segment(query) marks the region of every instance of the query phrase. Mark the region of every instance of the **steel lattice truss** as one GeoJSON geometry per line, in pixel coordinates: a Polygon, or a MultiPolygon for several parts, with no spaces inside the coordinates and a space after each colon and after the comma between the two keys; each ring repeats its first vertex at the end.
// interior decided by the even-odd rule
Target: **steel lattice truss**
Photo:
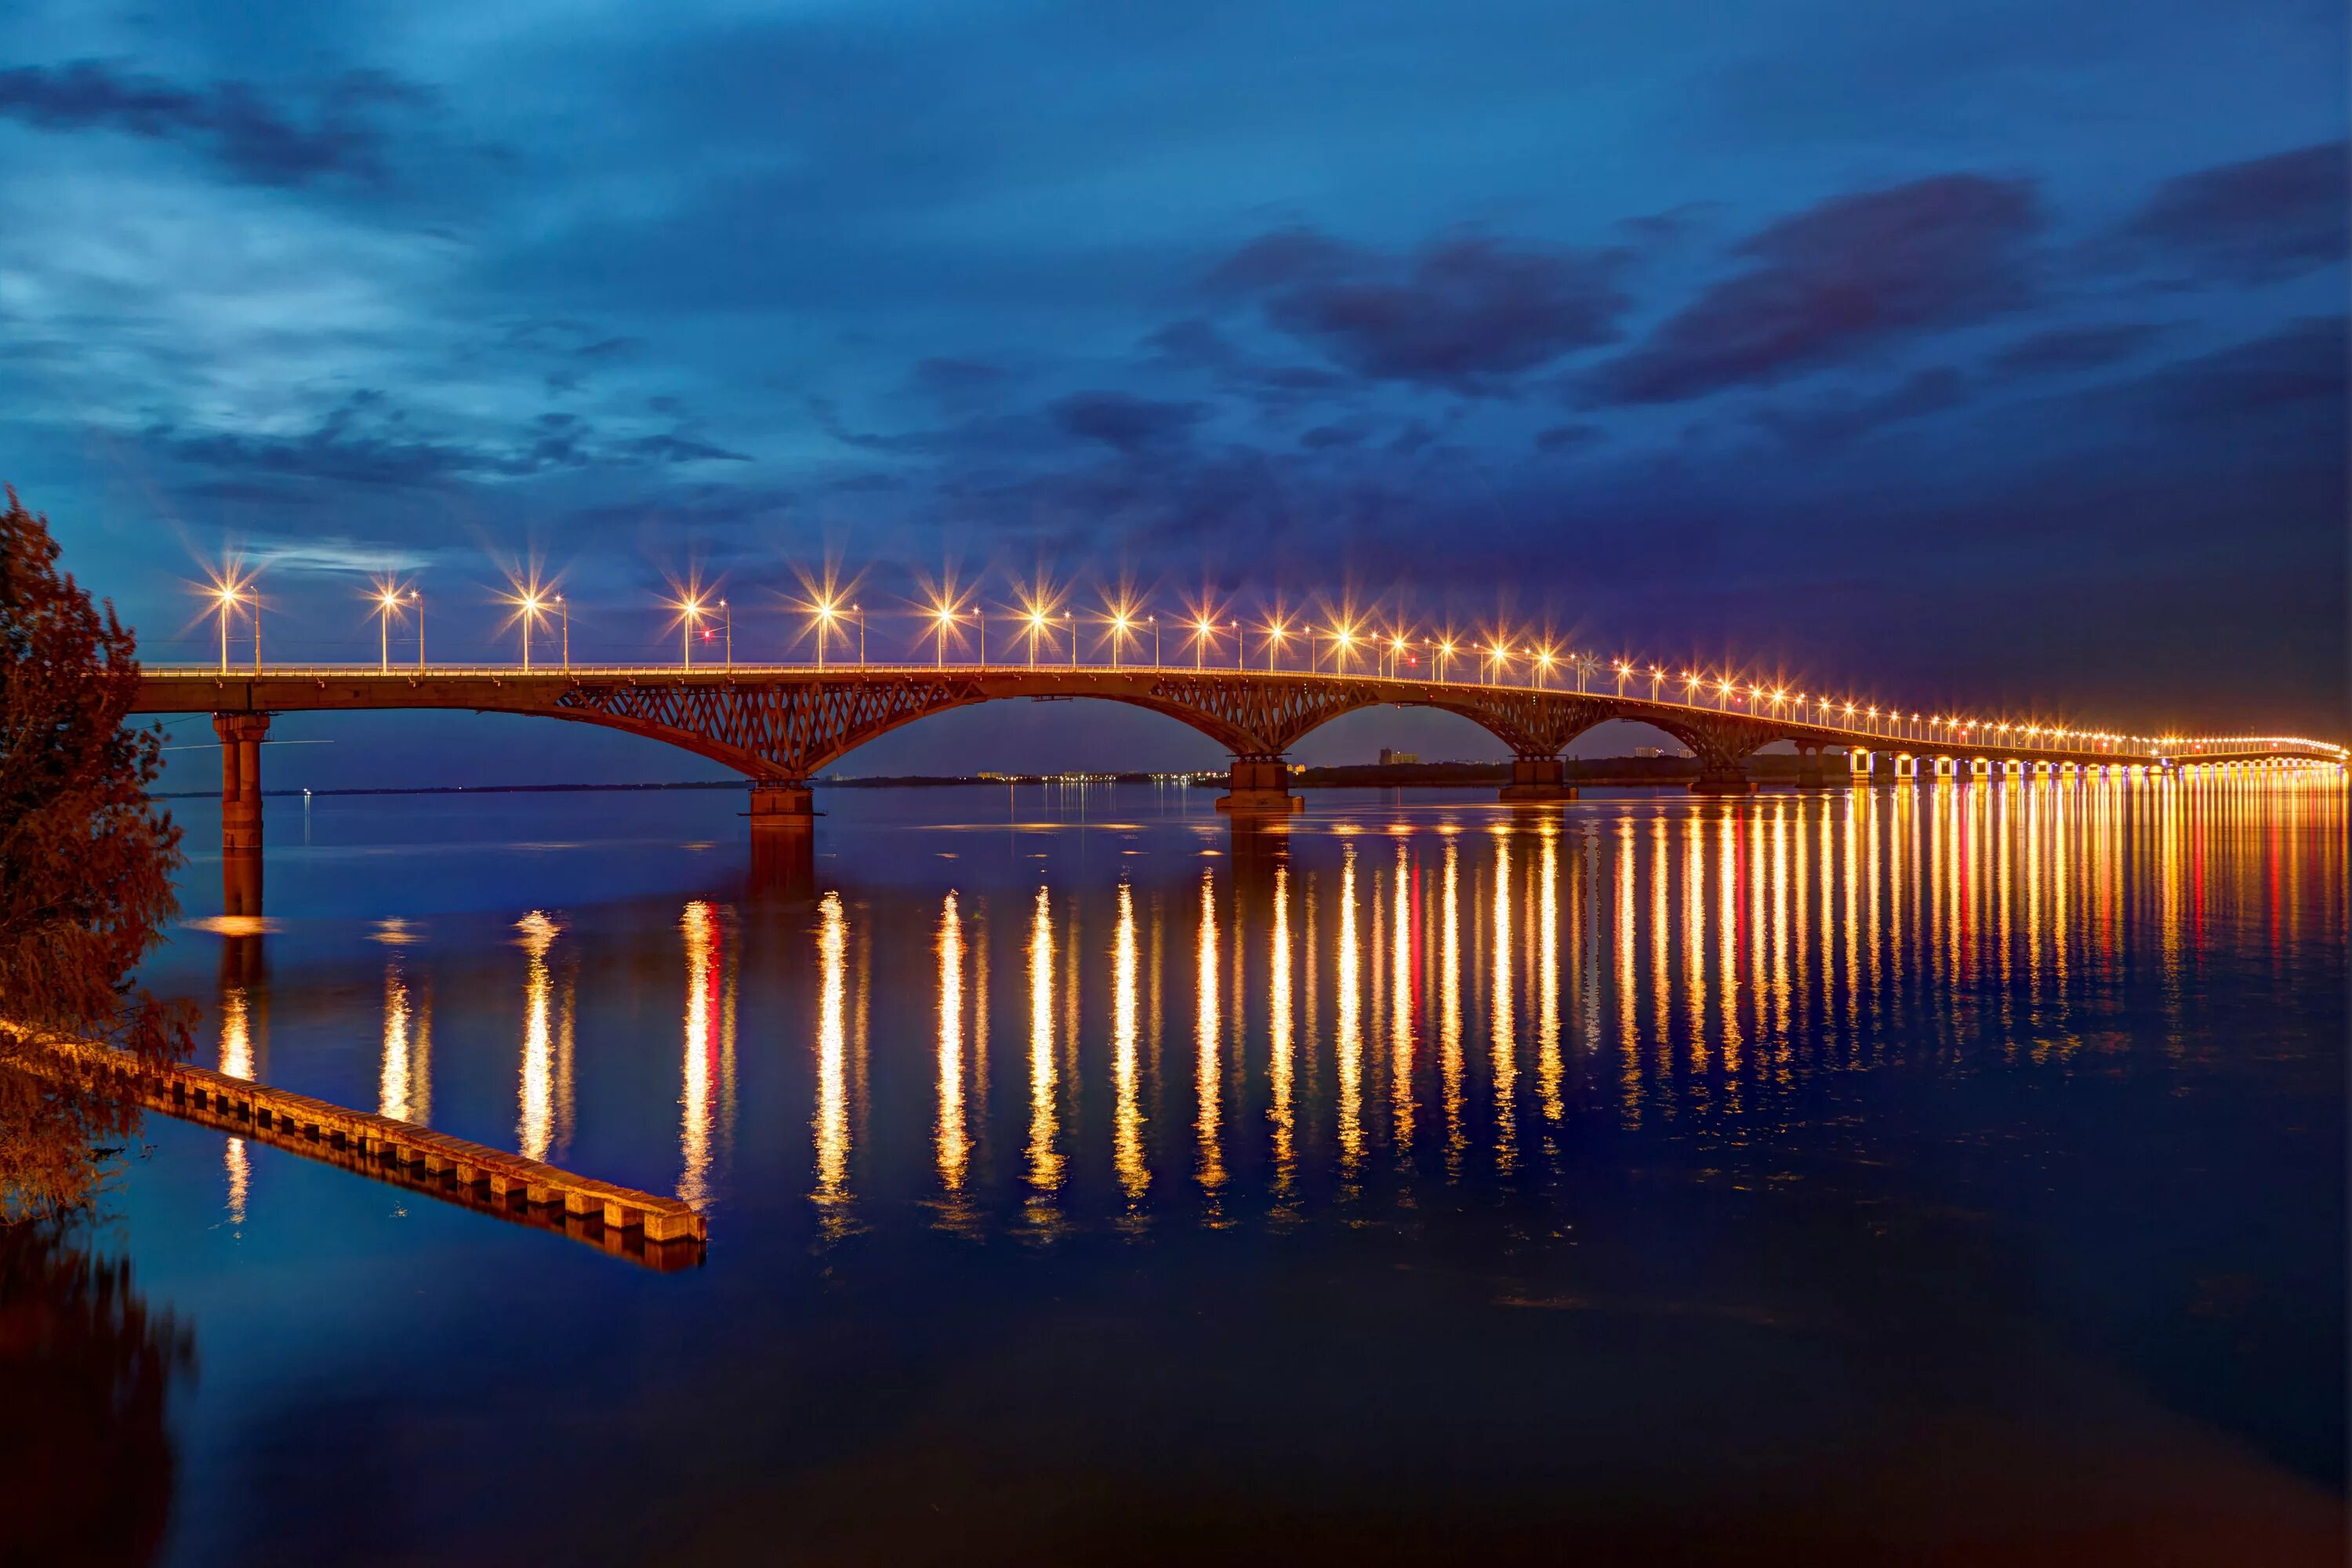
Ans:
{"type": "Polygon", "coordinates": [[[549,715],[622,729],[709,756],[758,780],[804,782],[874,738],[928,715],[992,700],[1099,698],[1151,710],[1192,726],[1243,759],[1276,759],[1320,725],[1357,710],[1388,704],[1440,708],[1482,725],[1523,759],[1556,758],[1581,732],[1612,718],[1647,723],[1684,742],[1711,775],[1737,773],[1747,755],[1777,740],[1816,752],[1825,745],[1944,755],[2095,763],[2120,761],[2115,753],[1881,734],[1830,723],[1592,692],[1294,673],[1045,667],[1041,668],[478,671],[261,670],[249,675],[194,670],[143,673],[134,711],[242,713],[369,709],[458,709],[549,715]]]}

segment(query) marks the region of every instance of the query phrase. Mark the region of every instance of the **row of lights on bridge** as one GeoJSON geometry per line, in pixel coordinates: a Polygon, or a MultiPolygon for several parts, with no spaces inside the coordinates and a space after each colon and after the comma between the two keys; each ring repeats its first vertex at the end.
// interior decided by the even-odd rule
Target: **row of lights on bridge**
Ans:
{"type": "MultiPolygon", "coordinates": [[[[1514,646],[1499,635],[1482,643],[1448,635],[1415,639],[1397,630],[1372,631],[1342,617],[1325,628],[1276,615],[1252,631],[1260,637],[1270,673],[1293,640],[1307,644],[1310,672],[1322,669],[1316,644],[1327,646],[1333,673],[1345,675],[1368,656],[1376,675],[1399,679],[1426,654],[1435,680],[1444,682],[1455,661],[1475,660],[1477,670],[1498,685],[1518,667],[1536,689],[1587,691],[1595,674],[1613,682],[1613,695],[1624,697],[1629,681],[1660,702],[1662,689],[1680,685],[1683,706],[1713,706],[1899,739],[2068,749],[2166,748],[2284,742],[2325,746],[2301,738],[2257,737],[2194,740],[1902,711],[1688,668],[1679,671],[1536,645],[1514,646]]],[[[691,668],[695,642],[718,642],[724,668],[733,668],[731,606],[691,589],[662,605],[675,614],[681,632],[681,666],[691,668]]],[[[520,583],[502,598],[520,630],[521,668],[532,669],[533,629],[553,621],[559,626],[561,668],[570,669],[569,606],[562,594],[520,583]]],[[[1032,669],[1058,628],[1068,637],[1070,668],[1078,667],[1078,616],[1050,599],[1032,598],[997,621],[1009,622],[1032,669]]],[[[1240,622],[1199,612],[1185,622],[1169,621],[1191,645],[1190,668],[1244,668],[1245,636],[1240,622]],[[1209,664],[1225,637],[1233,640],[1232,664],[1209,664]]],[[[816,668],[826,668],[829,645],[855,626],[858,667],[866,667],[866,611],[825,590],[793,607],[808,618],[816,641],[816,668]]],[[[948,666],[949,639],[970,623],[978,632],[980,663],[986,665],[987,613],[957,596],[935,599],[914,612],[933,647],[935,668],[948,666]]],[[[1122,651],[1151,637],[1154,668],[1163,667],[1163,626],[1156,614],[1122,600],[1088,621],[1107,630],[1112,668],[1123,668],[1122,651]]],[[[425,668],[423,601],[415,587],[379,583],[372,597],[380,625],[380,670],[389,673],[394,619],[415,616],[417,669],[425,668]]],[[[227,672],[230,613],[244,605],[252,616],[255,668],[259,669],[259,600],[249,577],[219,581],[212,587],[220,616],[220,664],[227,672]]]]}

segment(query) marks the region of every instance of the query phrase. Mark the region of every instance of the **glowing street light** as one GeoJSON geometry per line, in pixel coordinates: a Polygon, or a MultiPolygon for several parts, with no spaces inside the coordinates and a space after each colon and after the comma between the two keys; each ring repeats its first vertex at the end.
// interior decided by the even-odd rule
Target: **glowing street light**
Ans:
{"type": "Polygon", "coordinates": [[[689,595],[675,605],[680,614],[681,626],[682,668],[691,669],[691,649],[693,636],[707,611],[698,595],[689,595]]]}
{"type": "Polygon", "coordinates": [[[1108,624],[1111,629],[1111,667],[1115,669],[1120,668],[1122,645],[1131,634],[1133,623],[1130,607],[1123,604],[1113,606],[1108,624]]]}
{"type": "Polygon", "coordinates": [[[1509,648],[1498,638],[1487,651],[1486,665],[1499,676],[1507,672],[1508,665],[1509,648]]]}
{"type": "Polygon", "coordinates": [[[1555,657],[1549,646],[1538,648],[1535,655],[1536,683],[1538,688],[1543,687],[1555,661],[1555,657]]]}
{"type": "Polygon", "coordinates": [[[518,606],[518,619],[520,625],[522,668],[525,672],[531,670],[531,632],[534,620],[544,612],[544,603],[535,586],[524,589],[509,601],[518,606]]]}
{"type": "Polygon", "coordinates": [[[1202,668],[1205,651],[1213,639],[1216,628],[1212,621],[1204,616],[1195,619],[1192,629],[1195,647],[1195,669],[1199,672],[1202,668]]]}
{"type": "Polygon", "coordinates": [[[401,594],[395,585],[380,584],[374,597],[380,624],[380,673],[389,674],[389,626],[392,619],[399,611],[402,602],[401,594]]]}
{"type": "Polygon", "coordinates": [[[1664,673],[1660,667],[1654,665],[1649,668],[1650,699],[1654,703],[1658,700],[1661,682],[1664,673]]]}
{"type": "Polygon", "coordinates": [[[935,667],[943,669],[946,640],[950,626],[957,617],[958,612],[953,603],[935,600],[930,613],[935,624],[937,645],[935,667]]]}
{"type": "Polygon", "coordinates": [[[1270,674],[1276,669],[1278,649],[1287,635],[1286,628],[1280,619],[1276,618],[1268,625],[1266,633],[1267,669],[1270,674]]]}
{"type": "Polygon", "coordinates": [[[1033,670],[1036,668],[1039,642],[1046,631],[1050,618],[1045,607],[1032,600],[1024,618],[1029,647],[1028,666],[1033,670]]]}
{"type": "Polygon", "coordinates": [[[1449,637],[1437,641],[1435,652],[1436,678],[1442,683],[1446,679],[1446,668],[1456,655],[1456,643],[1449,637]]]}
{"type": "Polygon", "coordinates": [[[219,618],[220,656],[220,670],[225,676],[227,672],[229,622],[234,607],[242,602],[242,585],[232,580],[215,584],[214,590],[219,618]]]}
{"type": "Polygon", "coordinates": [[[829,594],[817,595],[813,607],[817,640],[816,668],[821,671],[825,668],[826,645],[840,612],[837,603],[829,594]]]}

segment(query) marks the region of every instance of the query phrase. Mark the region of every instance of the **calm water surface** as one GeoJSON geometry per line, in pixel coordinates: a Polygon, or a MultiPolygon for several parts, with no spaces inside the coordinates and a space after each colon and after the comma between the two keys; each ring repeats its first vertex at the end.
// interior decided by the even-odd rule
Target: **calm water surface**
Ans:
{"type": "MultiPolygon", "coordinates": [[[[269,924],[257,936],[196,919],[151,966],[150,984],[204,1003],[205,1063],[709,1205],[707,1265],[670,1276],[275,1150],[159,1118],[93,1247],[194,1338],[193,1369],[170,1388],[167,1562],[981,1560],[1338,1553],[1375,1561],[1507,1547],[1595,1561],[2334,1561],[2345,1507],[2346,806],[2340,787],[2210,781],[1936,787],[1717,802],[1633,794],[1521,816],[1468,796],[1323,793],[1286,832],[1235,835],[1200,791],[1129,787],[831,791],[812,876],[750,867],[735,792],[269,801],[269,924]]],[[[187,871],[191,911],[218,909],[216,861],[187,871]]],[[[196,847],[217,838],[206,804],[178,803],[196,847]]]]}

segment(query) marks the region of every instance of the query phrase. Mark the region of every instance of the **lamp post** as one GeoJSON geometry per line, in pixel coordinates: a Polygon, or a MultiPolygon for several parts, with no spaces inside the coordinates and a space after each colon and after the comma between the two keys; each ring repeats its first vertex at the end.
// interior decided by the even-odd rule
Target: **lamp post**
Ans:
{"type": "Polygon", "coordinates": [[[1070,668],[1075,670],[1077,667],[1078,659],[1078,652],[1075,624],[1075,611],[1069,611],[1065,614],[1066,629],[1069,639],[1070,650],[1070,668]]]}
{"type": "Polygon", "coordinates": [[[220,672],[226,676],[228,667],[228,626],[232,607],[239,602],[239,592],[236,584],[229,584],[215,588],[219,619],[220,672]]]}
{"type": "Polygon", "coordinates": [[[569,650],[569,619],[568,605],[563,595],[558,593],[554,597],[561,623],[561,658],[563,670],[568,673],[570,669],[569,650]]]}
{"type": "Polygon", "coordinates": [[[1153,663],[1155,669],[1162,667],[1162,656],[1161,634],[1158,626],[1156,614],[1148,617],[1148,623],[1152,626],[1154,640],[1154,658],[1153,663]]]}
{"type": "Polygon", "coordinates": [[[682,668],[691,670],[691,645],[693,634],[704,611],[698,600],[690,597],[680,603],[682,668]]]}
{"type": "Polygon", "coordinates": [[[826,645],[836,612],[831,599],[820,599],[815,605],[817,641],[816,668],[821,672],[825,667],[826,645]]]}
{"type": "Polygon", "coordinates": [[[1267,671],[1272,674],[1276,668],[1277,650],[1286,635],[1285,627],[1277,618],[1269,624],[1267,637],[1267,671]]]}
{"type": "Polygon", "coordinates": [[[1039,642],[1048,623],[1048,618],[1045,612],[1033,605],[1027,617],[1029,647],[1028,666],[1033,670],[1036,668],[1039,642]]]}
{"type": "Polygon", "coordinates": [[[397,590],[384,589],[380,592],[378,597],[380,629],[380,674],[389,674],[389,621],[398,603],[397,590]]]}
{"type": "MultiPolygon", "coordinates": [[[[726,668],[732,670],[731,628],[731,610],[727,600],[722,598],[719,603],[724,631],[724,660],[726,668]]],[[[568,647],[566,660],[568,666],[568,647]]]]}
{"type": "Polygon", "coordinates": [[[527,674],[531,668],[531,633],[533,621],[540,612],[541,603],[535,591],[527,590],[514,601],[519,606],[519,619],[521,635],[521,668],[527,674]]]}
{"type": "Polygon", "coordinates": [[[850,609],[856,621],[858,631],[858,659],[860,669],[864,668],[866,663],[866,618],[859,605],[853,603],[850,609]]]}

